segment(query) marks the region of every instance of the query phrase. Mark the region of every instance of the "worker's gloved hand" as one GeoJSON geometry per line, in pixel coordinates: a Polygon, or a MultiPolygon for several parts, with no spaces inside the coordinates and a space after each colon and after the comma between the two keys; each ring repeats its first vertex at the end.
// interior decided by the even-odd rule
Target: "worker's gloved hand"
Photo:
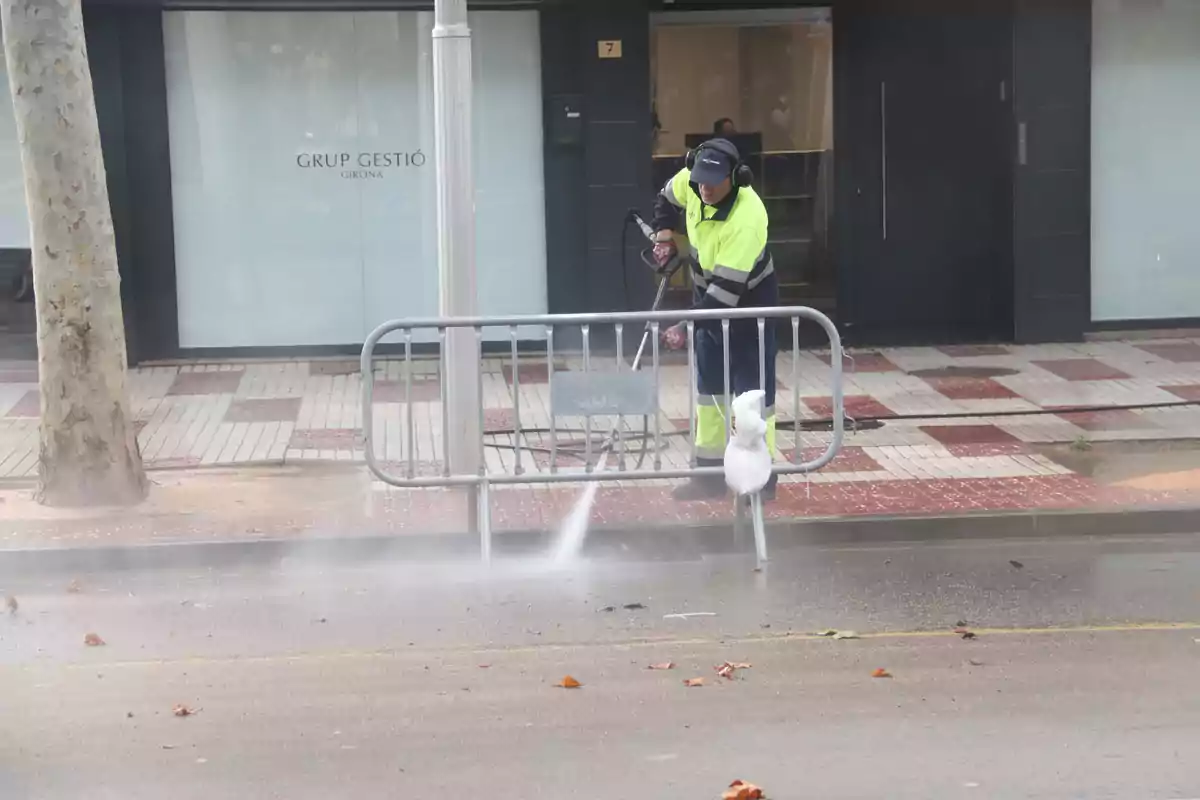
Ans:
{"type": "Polygon", "coordinates": [[[687,339],[685,323],[680,323],[666,329],[662,332],[661,339],[664,346],[670,350],[678,350],[683,348],[686,344],[687,339]]]}
{"type": "Polygon", "coordinates": [[[677,255],[678,249],[672,237],[670,231],[662,231],[657,234],[653,252],[654,259],[660,269],[666,268],[677,255]]]}

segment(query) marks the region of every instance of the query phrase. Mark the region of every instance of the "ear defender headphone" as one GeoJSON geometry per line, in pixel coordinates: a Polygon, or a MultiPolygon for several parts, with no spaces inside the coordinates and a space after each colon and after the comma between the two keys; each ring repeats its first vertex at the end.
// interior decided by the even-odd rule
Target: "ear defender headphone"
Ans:
{"type": "Polygon", "coordinates": [[[742,162],[740,154],[736,147],[726,139],[717,138],[705,142],[697,147],[687,152],[685,159],[685,165],[689,170],[693,169],[698,155],[705,150],[714,150],[734,160],[734,166],[732,172],[733,184],[738,187],[750,186],[754,178],[752,170],[742,162]]]}

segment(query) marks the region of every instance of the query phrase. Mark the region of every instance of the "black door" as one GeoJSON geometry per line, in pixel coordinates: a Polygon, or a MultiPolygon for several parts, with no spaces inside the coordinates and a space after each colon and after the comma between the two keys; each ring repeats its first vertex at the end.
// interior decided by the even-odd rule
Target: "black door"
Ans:
{"type": "Polygon", "coordinates": [[[854,0],[834,6],[838,193],[839,315],[850,343],[908,343],[1010,339],[1012,334],[1012,218],[1011,15],[1006,0],[854,0]]]}

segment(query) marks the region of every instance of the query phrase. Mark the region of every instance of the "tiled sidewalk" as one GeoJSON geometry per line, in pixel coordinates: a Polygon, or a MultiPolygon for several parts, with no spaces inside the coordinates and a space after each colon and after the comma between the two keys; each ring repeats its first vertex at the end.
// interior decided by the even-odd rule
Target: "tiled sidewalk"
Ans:
{"type": "MultiPolygon", "coordinates": [[[[829,468],[808,478],[796,477],[775,513],[787,514],[793,497],[797,513],[881,513],[1037,507],[1055,497],[1054,508],[1131,501],[1130,497],[1099,496],[1091,483],[1037,452],[1038,443],[1200,438],[1200,406],[1178,404],[1200,400],[1200,339],[1063,345],[908,348],[853,353],[844,383],[849,416],[884,422],[849,434],[842,454],[829,468]]],[[[134,370],[130,385],[143,456],[152,469],[362,461],[360,380],[354,360],[184,364],[134,370]]],[[[403,362],[378,362],[374,444],[379,455],[401,472],[411,455],[404,441],[410,411],[417,442],[411,456],[422,474],[436,473],[442,458],[442,423],[436,361],[417,361],[411,408],[404,403],[403,362]]],[[[0,364],[0,478],[24,478],[36,472],[36,367],[27,363],[0,364]]],[[[784,427],[796,413],[793,388],[798,389],[800,421],[825,419],[830,411],[829,366],[820,352],[804,352],[795,383],[791,353],[780,355],[777,405],[784,427]]],[[[511,363],[491,358],[484,369],[486,423],[494,446],[487,449],[488,471],[512,473],[516,465],[511,363]]],[[[527,472],[548,469],[549,391],[545,361],[534,356],[520,366],[520,420],[526,448],[522,464],[527,472]]],[[[663,465],[681,467],[687,463],[688,377],[684,364],[662,367],[663,465]]],[[[611,513],[621,517],[655,512],[665,486],[621,486],[627,500],[611,513]]],[[[778,444],[787,456],[798,446],[807,458],[823,449],[830,435],[815,426],[796,435],[782,431],[778,444]]],[[[559,420],[559,439],[581,438],[581,420],[559,420]]],[[[581,459],[564,448],[559,452],[559,469],[579,469],[581,459]]],[[[537,504],[536,517],[558,513],[559,501],[537,504]]],[[[592,369],[615,369],[613,360],[593,356],[592,369]]],[[[518,498],[533,489],[511,490],[514,507],[534,508],[518,498]]],[[[602,438],[613,421],[596,419],[593,433],[602,438]]],[[[556,369],[580,367],[568,357],[556,369]]],[[[698,507],[685,515],[711,513],[698,507]]]]}

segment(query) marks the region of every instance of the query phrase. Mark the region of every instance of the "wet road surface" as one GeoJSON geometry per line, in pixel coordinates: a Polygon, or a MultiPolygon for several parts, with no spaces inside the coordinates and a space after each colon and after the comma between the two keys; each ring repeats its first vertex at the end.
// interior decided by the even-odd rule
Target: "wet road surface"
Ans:
{"type": "Polygon", "coordinates": [[[980,542],[782,549],[763,573],[743,556],[628,563],[610,559],[563,572],[536,562],[328,567],[296,560],[277,569],[81,574],[72,582],[29,575],[0,587],[19,600],[18,611],[0,619],[0,797],[63,798],[423,797],[715,798],[734,777],[755,781],[776,798],[1200,798],[1200,691],[1200,536],[1113,540],[980,542]],[[862,639],[836,641],[807,635],[828,628],[857,631],[862,639]],[[723,661],[752,663],[727,682],[713,671],[723,661]],[[572,691],[553,686],[569,673],[585,685],[572,691]],[[951,631],[961,621],[979,636],[967,641],[951,631]],[[194,717],[173,716],[177,703],[200,710],[194,717]],[[84,647],[89,631],[105,639],[104,647],[84,647]],[[707,679],[702,688],[683,687],[692,676],[707,679]],[[871,678],[878,667],[895,677],[871,678]]]}

